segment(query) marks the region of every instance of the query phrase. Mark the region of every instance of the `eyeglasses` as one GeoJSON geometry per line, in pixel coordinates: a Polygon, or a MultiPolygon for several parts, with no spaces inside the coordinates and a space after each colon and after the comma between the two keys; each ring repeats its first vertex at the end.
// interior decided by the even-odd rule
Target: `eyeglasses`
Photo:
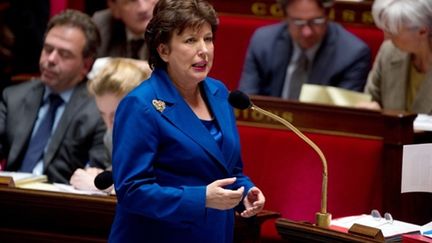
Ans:
{"type": "Polygon", "coordinates": [[[308,19],[310,20],[298,19],[289,19],[288,21],[296,27],[298,28],[302,28],[306,26],[313,27],[319,27],[323,26],[326,22],[327,21],[325,17],[317,17],[319,18],[308,19]]]}
{"type": "Polygon", "coordinates": [[[386,221],[376,227],[381,226],[387,224],[393,224],[393,218],[391,214],[386,212],[384,215],[384,218],[383,218],[378,210],[374,209],[373,209],[370,214],[374,220],[375,219],[377,221],[381,221],[383,219],[386,221]]]}

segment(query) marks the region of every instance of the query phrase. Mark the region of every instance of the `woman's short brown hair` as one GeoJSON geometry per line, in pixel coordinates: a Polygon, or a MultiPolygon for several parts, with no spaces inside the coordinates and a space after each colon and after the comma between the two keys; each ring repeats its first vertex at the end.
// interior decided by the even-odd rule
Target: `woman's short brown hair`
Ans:
{"type": "Polygon", "coordinates": [[[147,27],[145,34],[145,40],[147,45],[149,56],[149,64],[152,69],[156,67],[166,69],[166,64],[160,57],[157,49],[160,44],[168,44],[176,30],[176,34],[181,34],[185,29],[190,27],[195,28],[199,28],[205,23],[210,24],[214,35],[218,25],[218,21],[216,13],[213,7],[206,0],[159,0],[154,9],[152,18],[147,27]]]}

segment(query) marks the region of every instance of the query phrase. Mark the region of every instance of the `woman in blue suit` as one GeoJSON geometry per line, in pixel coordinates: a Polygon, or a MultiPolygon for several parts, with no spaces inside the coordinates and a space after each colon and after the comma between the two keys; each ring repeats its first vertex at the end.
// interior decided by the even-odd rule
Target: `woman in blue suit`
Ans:
{"type": "Polygon", "coordinates": [[[115,217],[110,236],[110,242],[233,242],[234,209],[244,217],[251,217],[263,208],[265,200],[263,193],[243,174],[239,140],[235,119],[232,109],[227,101],[228,91],[222,83],[207,76],[212,66],[214,50],[213,39],[217,24],[216,14],[211,5],[203,0],[160,0],[155,7],[154,16],[147,28],[145,37],[150,56],[149,63],[153,70],[152,76],[123,99],[116,112],[114,127],[113,174],[118,201],[115,217]]]}

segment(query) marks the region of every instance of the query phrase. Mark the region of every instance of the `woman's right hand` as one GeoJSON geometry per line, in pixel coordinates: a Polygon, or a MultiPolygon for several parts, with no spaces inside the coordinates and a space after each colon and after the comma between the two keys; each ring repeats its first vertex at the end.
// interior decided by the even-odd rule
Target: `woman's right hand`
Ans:
{"type": "Polygon", "coordinates": [[[222,187],[235,183],[236,179],[234,176],[233,178],[229,178],[217,180],[213,182],[206,187],[206,207],[215,209],[224,210],[233,208],[239,204],[243,197],[244,187],[241,187],[235,190],[226,189],[222,187]]]}

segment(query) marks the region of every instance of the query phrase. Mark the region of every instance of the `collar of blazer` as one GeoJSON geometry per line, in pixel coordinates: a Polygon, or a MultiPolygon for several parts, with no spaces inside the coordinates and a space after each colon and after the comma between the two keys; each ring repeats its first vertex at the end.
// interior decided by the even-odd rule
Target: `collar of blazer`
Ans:
{"type": "Polygon", "coordinates": [[[229,165],[230,159],[235,149],[226,142],[232,141],[234,135],[232,131],[230,132],[232,114],[231,109],[227,109],[229,106],[227,98],[222,95],[223,91],[215,83],[216,81],[210,78],[206,78],[201,84],[207,98],[208,104],[214,116],[215,121],[217,122],[223,135],[223,145],[221,149],[200,120],[191,118],[196,116],[181,96],[164,70],[158,69],[154,69],[151,79],[145,82],[151,82],[158,101],[165,103],[165,109],[160,114],[170,121],[175,126],[198,144],[218,161],[225,169],[229,165]]]}
{"type": "Polygon", "coordinates": [[[34,124],[38,114],[40,104],[42,101],[44,87],[40,81],[36,80],[28,81],[28,82],[20,85],[23,86],[30,86],[22,95],[24,96],[22,103],[22,108],[15,109],[13,113],[7,116],[13,116],[19,118],[25,117],[28,119],[19,119],[19,122],[16,122],[9,127],[9,129],[13,129],[17,136],[15,136],[14,141],[11,145],[8,157],[8,165],[13,167],[17,165],[19,161],[18,158],[25,153],[26,143],[29,139],[31,135],[34,124]]]}
{"type": "Polygon", "coordinates": [[[425,79],[421,84],[418,91],[413,103],[413,111],[419,113],[431,114],[432,112],[432,97],[430,93],[432,89],[432,71],[430,71],[426,74],[425,79]]]}
{"type": "MultiPolygon", "coordinates": [[[[46,153],[44,155],[44,160],[45,166],[52,162],[52,160],[62,141],[66,131],[70,123],[76,115],[82,108],[82,106],[90,102],[86,87],[86,82],[82,82],[76,86],[71,98],[66,106],[62,116],[52,137],[46,153]]],[[[17,136],[14,147],[22,149],[25,143],[28,139],[32,131],[39,109],[40,104],[42,100],[44,89],[44,85],[38,80],[34,80],[24,85],[30,85],[31,87],[25,95],[23,103],[23,109],[17,110],[17,116],[24,116],[29,118],[23,120],[23,124],[20,125],[20,132],[23,134],[28,134],[28,136],[17,136]]],[[[18,153],[10,152],[9,159],[13,164],[17,159],[18,153]]],[[[96,112],[96,105],[95,110],[96,112]]]]}
{"type": "MultiPolygon", "coordinates": [[[[92,98],[88,95],[86,87],[86,82],[80,82],[75,88],[69,101],[66,105],[62,116],[52,136],[51,140],[44,157],[45,168],[52,160],[62,141],[71,122],[76,118],[76,114],[82,110],[84,105],[86,105],[90,102],[94,102],[92,98]]],[[[94,111],[97,111],[96,107],[94,111]]]]}

